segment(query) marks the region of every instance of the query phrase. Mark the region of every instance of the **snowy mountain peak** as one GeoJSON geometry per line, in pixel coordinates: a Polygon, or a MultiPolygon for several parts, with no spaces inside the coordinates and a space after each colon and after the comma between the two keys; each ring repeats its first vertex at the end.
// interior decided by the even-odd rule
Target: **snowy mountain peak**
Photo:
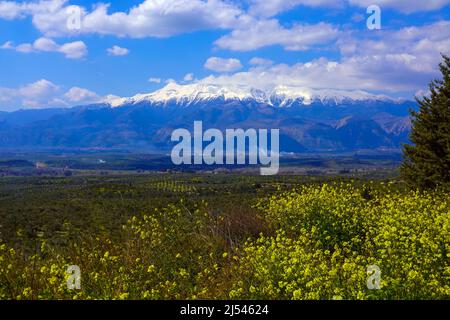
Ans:
{"type": "Polygon", "coordinates": [[[376,95],[363,91],[346,91],[327,89],[314,90],[309,88],[279,85],[270,90],[262,90],[243,85],[237,85],[227,86],[212,84],[198,83],[183,85],[172,82],[161,89],[151,93],[143,94],[138,94],[129,98],[124,98],[113,96],[108,96],[103,102],[108,104],[112,107],[117,107],[142,103],[146,102],[156,104],[168,105],[172,103],[183,106],[188,106],[192,104],[217,100],[232,101],[253,101],[279,107],[288,107],[296,103],[303,105],[309,105],[315,102],[338,105],[347,102],[372,101],[381,101],[394,102],[398,101],[383,95],[376,95]]]}
{"type": "Polygon", "coordinates": [[[271,101],[273,105],[274,103],[273,99],[283,106],[296,101],[301,101],[303,105],[309,105],[314,102],[318,102],[338,105],[347,102],[370,101],[396,101],[393,99],[384,95],[376,95],[363,91],[348,91],[328,89],[313,90],[313,89],[303,87],[281,86],[277,86],[270,95],[271,101]]]}
{"type": "Polygon", "coordinates": [[[145,98],[153,102],[162,102],[175,101],[179,103],[183,103],[188,104],[199,101],[205,101],[218,99],[231,100],[239,100],[241,101],[249,99],[261,100],[261,102],[265,101],[259,97],[264,92],[243,86],[221,86],[210,84],[204,84],[200,83],[184,85],[180,85],[172,82],[165,87],[151,94],[150,94],[145,98]]]}

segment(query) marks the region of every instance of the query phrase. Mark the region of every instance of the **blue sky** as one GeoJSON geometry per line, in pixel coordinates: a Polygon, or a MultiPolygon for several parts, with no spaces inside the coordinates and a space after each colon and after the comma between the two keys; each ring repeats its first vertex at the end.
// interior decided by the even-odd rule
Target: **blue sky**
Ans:
{"type": "Polygon", "coordinates": [[[126,96],[153,91],[164,86],[168,80],[180,83],[205,82],[227,85],[244,84],[266,89],[279,85],[306,87],[317,89],[361,90],[408,98],[426,89],[428,81],[437,76],[437,65],[440,60],[440,53],[450,54],[450,0],[419,1],[415,0],[332,0],[148,0],[114,1],[101,3],[88,1],[41,0],[37,1],[0,1],[0,110],[9,111],[22,108],[65,107],[102,100],[107,95],[126,96]],[[365,22],[369,16],[366,11],[370,4],[377,4],[381,10],[381,30],[369,30],[365,22]],[[68,29],[67,20],[80,22],[76,29],[68,29]]]}

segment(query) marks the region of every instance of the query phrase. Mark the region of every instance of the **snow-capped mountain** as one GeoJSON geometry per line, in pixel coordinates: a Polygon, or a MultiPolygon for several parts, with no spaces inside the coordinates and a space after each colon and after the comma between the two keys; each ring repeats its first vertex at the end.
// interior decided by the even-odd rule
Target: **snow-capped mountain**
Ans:
{"type": "Polygon", "coordinates": [[[280,130],[280,149],[285,152],[358,150],[363,149],[399,149],[402,143],[408,142],[410,128],[409,109],[417,106],[414,102],[397,100],[361,91],[316,90],[307,88],[280,86],[265,90],[261,90],[246,86],[224,86],[198,83],[186,85],[171,83],[159,90],[148,94],[141,94],[128,98],[110,96],[102,103],[65,109],[29,110],[10,113],[0,113],[0,148],[33,148],[87,148],[118,149],[160,152],[167,152],[171,147],[171,132],[177,128],[192,129],[194,121],[203,121],[204,128],[216,128],[223,130],[230,128],[275,128],[280,130]]]}
{"type": "Polygon", "coordinates": [[[200,83],[181,85],[173,82],[168,84],[163,88],[154,92],[146,94],[140,94],[127,98],[108,96],[103,102],[108,104],[113,107],[118,107],[143,103],[148,103],[166,105],[175,104],[181,106],[189,106],[199,103],[210,102],[215,100],[230,101],[238,101],[243,102],[251,100],[257,103],[265,104],[276,107],[289,107],[297,104],[307,106],[314,103],[331,104],[337,105],[345,103],[356,103],[366,101],[390,102],[394,103],[400,101],[384,95],[376,95],[363,91],[319,90],[315,90],[303,87],[296,87],[280,85],[268,90],[262,90],[247,86],[226,86],[200,83]]]}

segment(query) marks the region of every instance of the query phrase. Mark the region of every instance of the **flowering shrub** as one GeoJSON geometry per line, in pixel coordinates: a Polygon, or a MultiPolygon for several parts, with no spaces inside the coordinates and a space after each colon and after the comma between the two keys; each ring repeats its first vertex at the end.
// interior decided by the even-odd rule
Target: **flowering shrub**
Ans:
{"type": "Polygon", "coordinates": [[[276,196],[260,205],[268,221],[280,229],[275,237],[263,237],[246,243],[236,271],[237,276],[231,294],[232,298],[309,299],[433,299],[450,297],[450,201],[447,193],[436,192],[420,194],[416,192],[401,194],[384,189],[373,193],[369,199],[358,189],[348,185],[332,186],[314,186],[276,196]],[[366,271],[368,265],[377,265],[382,271],[381,290],[368,290],[366,283],[367,276],[366,271]]]}

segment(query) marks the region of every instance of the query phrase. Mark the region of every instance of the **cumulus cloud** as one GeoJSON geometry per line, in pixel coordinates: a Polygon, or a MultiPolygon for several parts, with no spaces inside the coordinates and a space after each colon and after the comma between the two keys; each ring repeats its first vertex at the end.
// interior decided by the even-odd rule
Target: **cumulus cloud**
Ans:
{"type": "Polygon", "coordinates": [[[232,58],[228,59],[221,58],[217,57],[212,57],[208,59],[204,65],[205,68],[216,72],[232,72],[241,69],[242,67],[240,60],[232,58]]]}
{"type": "Polygon", "coordinates": [[[325,44],[336,39],[339,32],[335,27],[327,23],[320,23],[312,25],[295,25],[291,28],[285,28],[275,19],[269,20],[260,20],[248,27],[234,30],[229,34],[222,37],[215,42],[218,47],[238,51],[250,51],[259,49],[266,46],[279,45],[283,46],[286,50],[295,51],[304,51],[316,46],[325,44]]]}
{"type": "Polygon", "coordinates": [[[76,42],[72,42],[64,44],[60,46],[58,51],[64,54],[67,58],[74,59],[79,59],[85,57],[88,53],[87,48],[83,41],[74,41],[76,42]]]}
{"type": "Polygon", "coordinates": [[[115,56],[124,56],[129,54],[129,49],[125,48],[115,45],[112,47],[107,49],[107,53],[110,55],[115,56]]]}
{"type": "Polygon", "coordinates": [[[59,50],[60,46],[56,44],[53,40],[46,38],[40,38],[36,40],[33,45],[33,48],[38,51],[50,52],[54,52],[59,50]]]}
{"type": "MultiPolygon", "coordinates": [[[[238,1],[217,0],[145,0],[125,11],[111,12],[109,5],[101,3],[89,8],[77,5],[70,5],[68,0],[10,1],[0,1],[0,18],[11,20],[31,16],[34,26],[47,37],[66,36],[88,34],[96,34],[135,38],[154,37],[167,37],[202,30],[212,30],[219,29],[232,31],[232,33],[218,40],[219,47],[235,50],[246,51],[268,45],[280,44],[289,50],[302,50],[316,44],[329,40],[325,34],[330,33],[330,38],[335,38],[335,30],[330,26],[318,24],[313,26],[299,25],[289,28],[280,25],[278,21],[270,18],[281,12],[289,10],[297,6],[320,7],[330,8],[350,5],[365,8],[372,4],[372,0],[246,0],[247,7],[238,1]],[[250,39],[250,44],[245,46],[246,37],[250,39]],[[320,27],[326,28],[320,33],[320,27]],[[72,25],[71,21],[78,21],[72,25]]],[[[431,1],[415,0],[380,0],[376,3],[382,8],[389,8],[406,13],[437,10],[449,4],[450,0],[435,0],[431,1]]]]}
{"type": "Polygon", "coordinates": [[[216,0],[146,0],[138,5],[131,8],[126,12],[115,12],[109,13],[109,4],[97,4],[91,11],[84,7],[75,5],[69,6],[65,0],[52,0],[42,1],[36,2],[27,2],[20,4],[14,1],[2,1],[0,7],[0,18],[9,19],[18,18],[29,15],[33,17],[33,24],[43,33],[48,36],[60,36],[92,33],[134,38],[153,37],[166,37],[189,32],[208,29],[228,29],[238,24],[241,19],[245,19],[245,14],[239,7],[228,1],[216,0]],[[71,28],[69,22],[72,18],[80,21],[80,28],[71,28]]]}
{"type": "Polygon", "coordinates": [[[101,101],[102,98],[92,91],[78,87],[73,87],[67,90],[60,86],[46,79],[41,79],[34,82],[15,88],[10,88],[0,87],[0,107],[5,110],[14,110],[22,108],[37,108],[60,107],[67,107],[79,104],[95,103],[96,102],[101,101]]]}
{"type": "Polygon", "coordinates": [[[398,65],[391,73],[382,74],[367,72],[376,66],[377,61],[369,58],[362,58],[339,61],[329,60],[325,58],[321,58],[304,63],[298,63],[293,65],[279,64],[264,68],[253,68],[243,72],[238,72],[230,75],[210,76],[199,81],[206,84],[227,85],[237,86],[235,85],[250,86],[264,90],[269,90],[280,85],[300,87],[306,87],[316,89],[365,90],[380,90],[392,92],[401,92],[422,86],[423,82],[418,81],[417,74],[406,68],[397,64],[402,61],[395,59],[385,59],[391,65],[398,65]],[[405,82],[399,83],[389,77],[401,69],[405,82]]]}
{"type": "Polygon", "coordinates": [[[101,98],[94,92],[90,91],[90,90],[78,87],[73,87],[65,93],[64,96],[68,101],[77,103],[82,102],[93,101],[97,101],[101,98]]]}
{"type": "Polygon", "coordinates": [[[19,52],[25,53],[38,52],[58,52],[64,54],[66,58],[73,59],[80,59],[84,57],[89,53],[87,47],[83,41],[77,41],[66,43],[61,45],[57,44],[54,40],[47,38],[42,37],[36,40],[32,44],[28,43],[23,43],[16,46],[13,45],[13,42],[9,41],[2,45],[0,49],[4,49],[15,50],[19,52]]]}
{"type": "Polygon", "coordinates": [[[67,0],[40,0],[38,1],[27,1],[23,2],[13,1],[0,1],[0,18],[8,20],[18,19],[23,18],[30,15],[43,14],[47,14],[59,12],[63,7],[67,0]]]}
{"type": "Polygon", "coordinates": [[[56,95],[60,89],[58,86],[47,80],[42,79],[33,83],[20,87],[17,91],[17,96],[21,98],[24,106],[34,108],[38,107],[47,102],[52,106],[55,101],[56,95]]]}
{"type": "Polygon", "coordinates": [[[253,67],[246,71],[227,75],[210,76],[199,81],[207,83],[229,85],[248,85],[267,90],[279,85],[306,87],[317,89],[330,89],[379,91],[405,94],[411,97],[417,91],[426,87],[429,81],[438,76],[438,64],[441,60],[441,53],[450,54],[450,21],[441,21],[436,23],[419,27],[408,27],[397,30],[389,30],[377,33],[377,37],[366,38],[366,32],[348,34],[344,35],[336,42],[341,51],[342,58],[334,60],[319,58],[307,62],[290,65],[285,64],[263,65],[260,60],[251,60],[253,67]]]}
{"type": "Polygon", "coordinates": [[[382,68],[378,71],[374,70],[371,72],[385,72],[382,70],[389,69],[396,66],[381,66],[382,60],[400,60],[402,65],[407,65],[409,69],[429,74],[436,70],[436,66],[439,62],[441,53],[450,54],[450,21],[440,21],[435,23],[418,27],[407,27],[397,30],[388,30],[379,32],[370,38],[366,38],[366,33],[349,37],[344,37],[338,41],[342,56],[346,59],[353,57],[362,57],[369,56],[376,57],[377,64],[382,68]]]}
{"type": "MultiPolygon", "coordinates": [[[[168,37],[179,34],[202,30],[212,30],[217,29],[234,30],[232,34],[218,40],[217,45],[227,49],[246,51],[259,48],[266,45],[279,44],[296,51],[308,44],[323,41],[324,35],[308,26],[297,26],[290,29],[282,27],[276,20],[260,20],[254,17],[252,12],[248,13],[240,6],[234,2],[222,0],[146,0],[125,12],[110,12],[108,4],[99,4],[89,10],[82,6],[68,5],[67,1],[61,0],[42,1],[34,3],[26,2],[21,4],[11,1],[4,1],[3,10],[0,6],[0,17],[16,18],[31,15],[34,26],[48,37],[90,34],[112,35],[120,37],[142,38],[147,37],[168,37]],[[70,23],[71,19],[79,20],[79,27],[74,27],[70,23]],[[244,45],[246,37],[251,37],[249,46],[244,45]],[[265,36],[269,36],[269,40],[264,40],[265,36]],[[279,42],[275,37],[280,37],[279,42]]],[[[289,4],[279,1],[254,1],[252,8],[263,6],[291,7],[297,3],[313,6],[331,4],[330,0],[310,0],[296,1],[289,4]]],[[[334,31],[323,24],[317,27],[326,27],[323,33],[330,32],[332,38],[334,31]]]]}

